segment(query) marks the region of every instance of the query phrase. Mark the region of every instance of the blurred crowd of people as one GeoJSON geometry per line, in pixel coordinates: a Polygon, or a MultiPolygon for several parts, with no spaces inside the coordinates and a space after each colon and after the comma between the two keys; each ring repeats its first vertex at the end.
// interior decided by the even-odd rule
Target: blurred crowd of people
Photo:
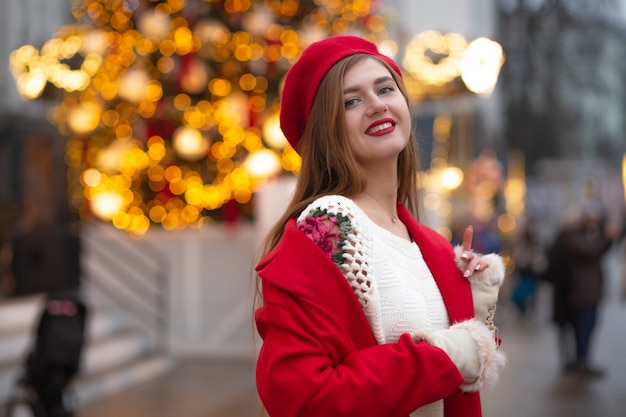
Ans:
{"type": "MultiPolygon", "coordinates": [[[[602,377],[605,371],[594,366],[591,362],[591,350],[599,319],[600,308],[607,292],[605,261],[613,248],[621,253],[620,299],[626,302],[626,219],[610,219],[601,205],[591,201],[575,209],[576,214],[569,217],[546,239],[546,231],[537,219],[527,217],[520,226],[514,236],[504,240],[488,223],[475,225],[474,249],[481,253],[509,253],[510,257],[507,297],[510,303],[522,318],[531,317],[537,306],[539,291],[542,285],[548,287],[551,294],[550,318],[558,332],[559,349],[563,372],[567,374],[573,373],[591,377],[602,377]]],[[[460,234],[455,227],[455,233],[451,242],[456,245],[460,243],[460,234]]]]}
{"type": "MultiPolygon", "coordinates": [[[[537,223],[532,219],[528,219],[511,245],[511,256],[514,267],[510,295],[510,300],[522,316],[526,315],[535,305],[538,286],[543,282],[550,285],[552,293],[551,317],[558,331],[559,348],[564,372],[596,377],[604,375],[604,371],[594,366],[590,360],[592,343],[599,316],[599,309],[605,295],[606,282],[604,267],[605,257],[614,245],[622,245],[626,250],[625,238],[626,228],[614,221],[610,221],[600,205],[587,203],[579,212],[575,219],[562,225],[548,244],[542,243],[538,236],[537,223]]],[[[622,266],[622,299],[626,301],[626,267],[622,266]]]]}

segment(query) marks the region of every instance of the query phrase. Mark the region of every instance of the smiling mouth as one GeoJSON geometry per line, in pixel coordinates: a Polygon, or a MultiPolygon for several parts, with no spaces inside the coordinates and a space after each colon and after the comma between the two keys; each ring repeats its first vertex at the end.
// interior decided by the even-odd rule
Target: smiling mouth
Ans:
{"type": "Polygon", "coordinates": [[[391,128],[394,125],[390,122],[385,122],[375,126],[367,131],[366,133],[369,134],[374,134],[380,131],[391,128]]]}

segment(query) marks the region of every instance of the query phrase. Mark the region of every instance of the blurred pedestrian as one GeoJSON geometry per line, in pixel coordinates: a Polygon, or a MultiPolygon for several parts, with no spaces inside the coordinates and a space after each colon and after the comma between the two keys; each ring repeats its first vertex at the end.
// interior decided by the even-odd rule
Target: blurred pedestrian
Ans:
{"type": "Polygon", "coordinates": [[[592,366],[590,362],[591,343],[598,318],[598,311],[603,297],[604,277],[602,262],[612,243],[619,234],[619,229],[607,223],[601,208],[596,205],[587,205],[583,209],[578,220],[572,224],[565,226],[559,233],[550,251],[549,260],[550,265],[546,277],[554,284],[553,309],[553,319],[558,326],[561,352],[565,371],[590,376],[602,376],[604,371],[592,366]]]}
{"type": "Polygon", "coordinates": [[[528,219],[521,229],[520,235],[514,240],[512,248],[512,255],[515,267],[515,280],[513,289],[511,293],[511,299],[514,304],[522,315],[525,315],[534,303],[540,279],[546,270],[548,263],[544,247],[538,239],[535,219],[528,219]]]}

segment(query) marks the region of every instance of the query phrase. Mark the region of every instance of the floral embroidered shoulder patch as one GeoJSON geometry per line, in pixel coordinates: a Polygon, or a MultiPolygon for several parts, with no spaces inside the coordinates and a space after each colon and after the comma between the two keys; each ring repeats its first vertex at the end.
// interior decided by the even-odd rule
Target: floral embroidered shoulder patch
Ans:
{"type": "Polygon", "coordinates": [[[340,269],[344,262],[344,243],[353,232],[352,224],[348,216],[338,213],[331,213],[327,209],[319,208],[315,208],[310,211],[303,221],[296,226],[327,254],[340,269]]]}

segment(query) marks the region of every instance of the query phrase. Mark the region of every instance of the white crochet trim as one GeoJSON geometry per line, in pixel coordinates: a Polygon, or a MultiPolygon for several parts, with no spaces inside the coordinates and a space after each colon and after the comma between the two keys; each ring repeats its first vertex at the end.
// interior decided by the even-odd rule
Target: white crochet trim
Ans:
{"type": "Polygon", "coordinates": [[[377,286],[371,268],[371,262],[372,244],[371,239],[372,233],[368,229],[367,222],[363,221],[365,214],[353,201],[346,197],[337,195],[327,195],[319,198],[312,202],[297,218],[297,223],[301,223],[317,209],[325,210],[330,216],[340,214],[350,219],[352,230],[341,244],[344,261],[339,267],[346,278],[364,311],[376,340],[380,343],[384,343],[385,339],[381,323],[377,286]]]}

